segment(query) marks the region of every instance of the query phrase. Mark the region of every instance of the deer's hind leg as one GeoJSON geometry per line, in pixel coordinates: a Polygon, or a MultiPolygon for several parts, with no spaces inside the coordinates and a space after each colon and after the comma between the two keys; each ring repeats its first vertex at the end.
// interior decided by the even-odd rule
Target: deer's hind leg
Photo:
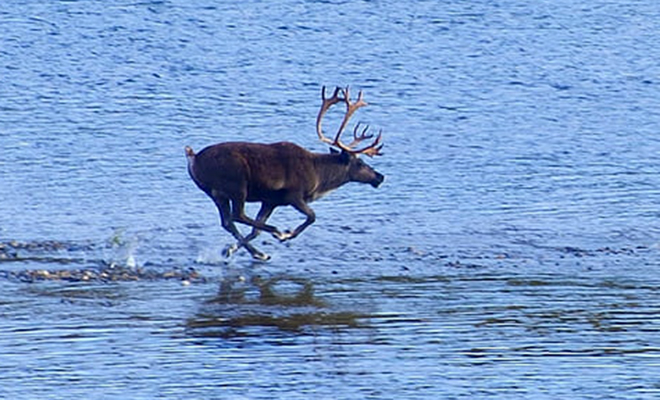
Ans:
{"type": "Polygon", "coordinates": [[[227,246],[223,251],[223,255],[230,257],[241,247],[245,247],[255,259],[268,260],[270,257],[257,249],[246,241],[246,238],[241,235],[234,223],[233,213],[232,212],[229,199],[215,195],[212,198],[219,211],[222,227],[234,236],[238,243],[227,246]]]}
{"type": "MultiPolygon", "coordinates": [[[[270,259],[270,256],[266,254],[255,249],[249,242],[256,238],[261,231],[258,227],[253,227],[251,233],[245,237],[243,241],[235,244],[235,249],[242,247],[248,249],[254,258],[264,261],[270,259]]],[[[255,219],[256,223],[264,223],[270,216],[274,210],[275,206],[270,205],[263,203],[255,219]]]]}

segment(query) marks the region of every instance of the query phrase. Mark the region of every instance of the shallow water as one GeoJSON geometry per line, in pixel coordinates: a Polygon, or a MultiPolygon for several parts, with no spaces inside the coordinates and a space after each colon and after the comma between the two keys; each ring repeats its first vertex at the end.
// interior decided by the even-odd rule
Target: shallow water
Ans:
{"type": "MultiPolygon", "coordinates": [[[[165,1],[138,2],[4,2],[0,7],[0,149],[0,397],[7,398],[390,398],[656,398],[660,391],[660,303],[658,262],[660,183],[659,107],[658,4],[645,0],[630,3],[543,1],[531,5],[510,1],[327,2],[227,3],[165,1]],[[222,140],[292,141],[316,151],[327,151],[313,133],[321,86],[338,84],[363,89],[369,105],[358,118],[384,131],[385,156],[367,161],[387,177],[380,189],[348,184],[313,205],[318,222],[286,246],[263,235],[257,245],[274,257],[266,264],[253,263],[243,251],[226,263],[220,252],[232,240],[219,226],[213,205],[187,177],[183,146],[199,149],[222,140]]],[[[293,210],[278,210],[271,221],[285,229],[303,220],[293,210]]]]}

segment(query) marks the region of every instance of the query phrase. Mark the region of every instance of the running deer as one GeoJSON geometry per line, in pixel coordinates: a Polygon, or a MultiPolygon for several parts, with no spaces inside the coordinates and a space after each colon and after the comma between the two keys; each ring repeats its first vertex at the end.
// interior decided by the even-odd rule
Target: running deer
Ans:
{"type": "Polygon", "coordinates": [[[362,161],[357,155],[363,154],[370,157],[381,155],[382,130],[376,137],[368,132],[368,126],[361,129],[359,122],[353,131],[353,141],[347,144],[339,139],[355,111],[367,105],[360,90],[357,101],[351,102],[348,86],[344,89],[337,87],[331,97],[326,98],[324,86],[321,93],[322,103],[316,121],[316,132],[321,141],[332,146],[329,154],[313,153],[290,142],[267,144],[240,142],[229,142],[208,146],[197,154],[187,145],[185,151],[188,161],[188,171],[195,184],[213,200],[219,211],[223,228],[232,234],[238,242],[227,247],[223,253],[228,257],[243,246],[255,259],[268,260],[269,256],[255,248],[250,242],[262,231],[268,232],[282,242],[295,238],[315,221],[315,213],[307,204],[349,182],[367,183],[376,188],[383,182],[384,176],[362,161]],[[276,207],[291,205],[306,216],[305,220],[292,231],[282,231],[266,222],[276,207]],[[330,108],[337,103],[345,103],[346,112],[333,139],[326,138],[322,126],[323,117],[330,108]],[[261,207],[255,219],[247,217],[244,208],[246,202],[261,202],[261,207]],[[235,221],[253,227],[250,234],[243,236],[235,225],[235,221]],[[362,141],[373,139],[371,143],[361,148],[355,149],[362,141]]]}

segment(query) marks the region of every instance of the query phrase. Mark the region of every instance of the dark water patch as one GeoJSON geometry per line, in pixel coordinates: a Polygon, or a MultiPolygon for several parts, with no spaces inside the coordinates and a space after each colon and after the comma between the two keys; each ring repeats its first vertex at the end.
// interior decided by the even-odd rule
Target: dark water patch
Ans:
{"type": "Polygon", "coordinates": [[[536,243],[535,241],[521,240],[518,244],[526,245],[537,249],[548,250],[577,257],[589,257],[615,255],[632,255],[645,253],[651,250],[650,246],[644,245],[625,246],[618,248],[607,246],[593,249],[589,249],[571,246],[556,246],[536,243]]]}
{"type": "Polygon", "coordinates": [[[212,314],[202,314],[187,322],[187,333],[194,337],[219,337],[227,339],[235,337],[262,336],[269,336],[274,333],[287,332],[302,334],[317,334],[319,329],[342,329],[363,327],[363,323],[359,322],[363,316],[347,312],[333,312],[302,310],[293,310],[283,311],[269,310],[245,311],[239,316],[231,316],[221,310],[217,310],[212,314]],[[269,328],[276,328],[273,333],[269,328]]]}

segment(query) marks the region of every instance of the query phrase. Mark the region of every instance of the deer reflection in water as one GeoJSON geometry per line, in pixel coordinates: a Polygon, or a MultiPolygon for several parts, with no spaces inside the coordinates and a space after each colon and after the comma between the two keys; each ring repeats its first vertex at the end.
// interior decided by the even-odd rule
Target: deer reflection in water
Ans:
{"type": "Polygon", "coordinates": [[[197,337],[220,337],[227,338],[245,336],[255,332],[260,332],[262,328],[276,328],[283,331],[300,332],[317,327],[334,328],[360,327],[359,319],[366,317],[356,312],[333,310],[329,304],[315,296],[313,284],[307,280],[292,278],[274,278],[266,279],[256,276],[248,278],[234,276],[224,279],[221,283],[218,295],[205,303],[203,309],[187,322],[187,330],[190,335],[197,337]]]}
{"type": "Polygon", "coordinates": [[[230,304],[256,304],[264,306],[298,306],[325,307],[325,303],[314,296],[314,288],[312,283],[307,280],[296,278],[289,278],[279,277],[266,279],[256,275],[249,278],[249,282],[244,276],[234,277],[229,277],[223,280],[220,285],[220,289],[217,297],[210,301],[211,303],[230,304]],[[250,296],[256,292],[256,296],[250,296]],[[286,287],[289,290],[282,290],[286,287]]]}

